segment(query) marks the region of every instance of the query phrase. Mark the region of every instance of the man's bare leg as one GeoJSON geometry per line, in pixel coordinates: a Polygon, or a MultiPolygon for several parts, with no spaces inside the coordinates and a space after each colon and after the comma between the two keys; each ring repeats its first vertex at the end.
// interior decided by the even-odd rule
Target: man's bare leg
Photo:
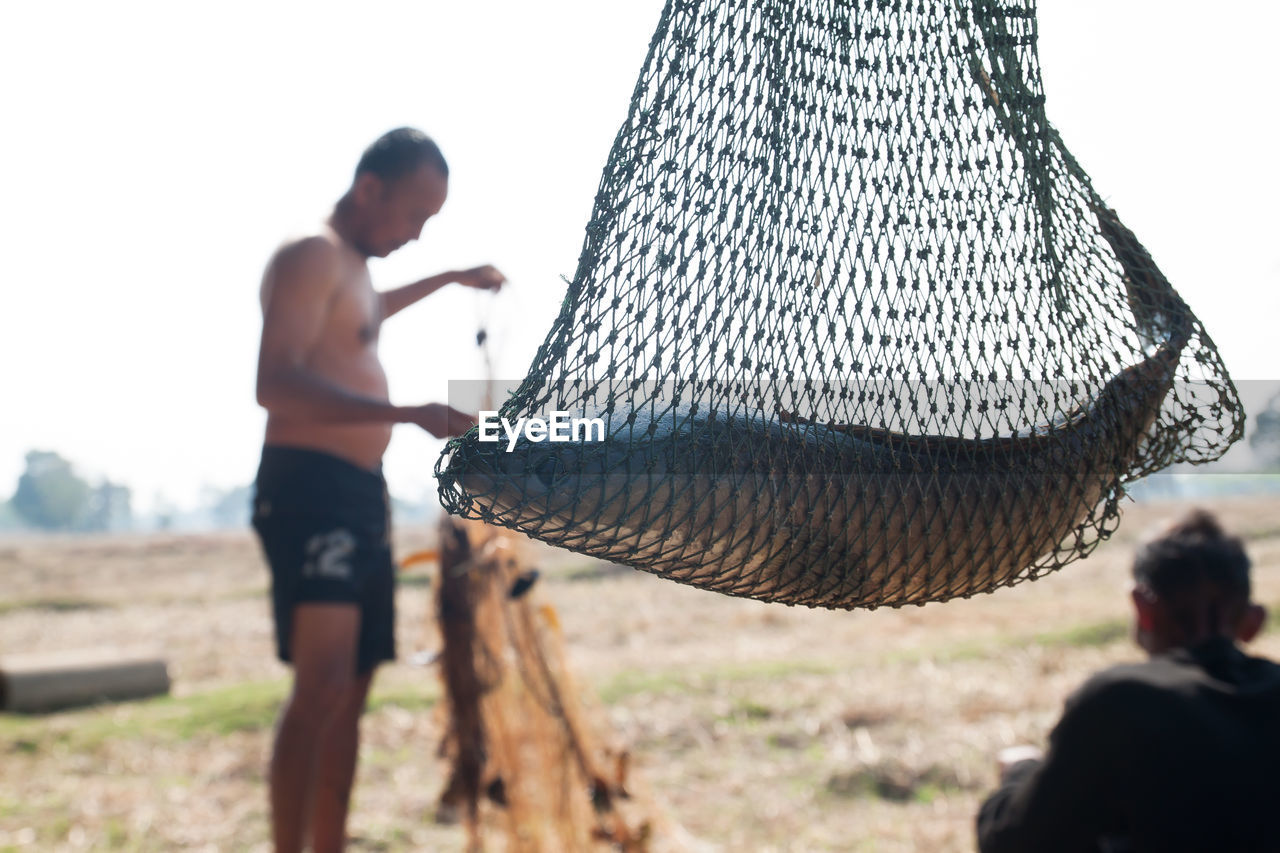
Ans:
{"type": "Polygon", "coordinates": [[[335,853],[342,850],[345,839],[345,827],[357,764],[360,722],[373,673],[357,677],[348,689],[346,695],[336,708],[323,737],[317,762],[311,821],[311,834],[314,853],[335,853]]]}
{"type": "Polygon", "coordinates": [[[277,853],[300,853],[304,847],[314,788],[313,782],[324,736],[336,709],[349,695],[356,681],[355,660],[360,624],[359,608],[353,604],[306,603],[297,606],[294,613],[290,649],[295,674],[293,691],[282,709],[278,723],[270,770],[270,794],[274,842],[277,853]]]}

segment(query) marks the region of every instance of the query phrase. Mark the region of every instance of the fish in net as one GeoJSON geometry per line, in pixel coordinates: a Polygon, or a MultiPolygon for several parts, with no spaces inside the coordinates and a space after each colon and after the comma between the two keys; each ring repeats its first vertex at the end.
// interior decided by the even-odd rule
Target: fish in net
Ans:
{"type": "Polygon", "coordinates": [[[547,542],[716,591],[772,601],[839,608],[916,604],[985,592],[1045,573],[1086,554],[1115,529],[1126,485],[1171,463],[1213,461],[1243,433],[1243,410],[1217,350],[1197,318],[1096,190],[1047,119],[1037,60],[1035,4],[1029,0],[845,0],[671,0],[662,13],[624,123],[607,161],[577,268],[560,312],[523,381],[499,410],[512,423],[561,411],[599,420],[597,433],[568,440],[485,441],[478,429],[450,442],[437,467],[442,504],[452,513],[518,529],[547,542]]]}

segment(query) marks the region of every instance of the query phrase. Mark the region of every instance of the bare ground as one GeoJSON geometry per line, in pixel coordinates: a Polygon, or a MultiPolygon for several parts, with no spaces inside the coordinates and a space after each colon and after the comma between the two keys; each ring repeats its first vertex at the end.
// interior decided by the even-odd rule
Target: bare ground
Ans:
{"type": "MultiPolygon", "coordinates": [[[[529,554],[548,579],[536,589],[559,610],[572,667],[597,710],[599,725],[634,754],[634,775],[662,811],[665,836],[705,850],[971,851],[973,811],[995,781],[994,753],[1006,744],[1042,743],[1067,694],[1096,668],[1139,656],[1127,638],[1126,581],[1132,545],[1145,530],[1181,507],[1130,506],[1117,536],[1090,557],[1049,578],[973,599],[910,609],[847,613],[800,609],[729,598],[532,544],[529,554]]],[[[116,646],[155,649],[169,661],[174,697],[36,717],[0,716],[0,849],[266,850],[265,765],[274,713],[287,686],[287,671],[273,659],[265,570],[249,534],[68,540],[18,539],[0,543],[0,654],[116,646]]],[[[443,768],[435,753],[442,729],[436,672],[404,662],[413,652],[437,647],[426,577],[413,573],[399,591],[401,662],[380,672],[364,731],[364,747],[351,824],[355,850],[461,850],[462,831],[431,822],[443,768]]],[[[1225,523],[1250,538],[1259,600],[1280,606],[1280,499],[1216,501],[1225,523]]],[[[402,556],[433,542],[432,530],[405,530],[396,543],[402,556]]],[[[1272,630],[1254,648],[1280,658],[1280,640],[1272,630]]]]}

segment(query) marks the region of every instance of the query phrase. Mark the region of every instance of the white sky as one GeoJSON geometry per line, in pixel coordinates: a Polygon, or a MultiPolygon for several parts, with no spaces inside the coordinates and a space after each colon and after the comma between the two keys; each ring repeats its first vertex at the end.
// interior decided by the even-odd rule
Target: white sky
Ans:
{"type": "MultiPolygon", "coordinates": [[[[196,4],[119,2],[4,3],[0,13],[0,271],[4,284],[0,331],[0,498],[12,491],[28,448],[56,449],[92,477],[108,476],[135,488],[135,506],[148,507],[159,494],[185,505],[206,485],[230,487],[252,479],[264,420],[252,397],[260,318],[256,300],[261,267],[278,241],[321,220],[345,187],[362,147],[391,126],[415,125],[436,136],[451,164],[450,201],[419,242],[374,266],[375,283],[389,287],[443,269],[492,261],[506,272],[512,285],[497,298],[446,290],[391,321],[383,331],[382,353],[398,403],[445,399],[448,380],[481,375],[473,333],[487,315],[503,378],[521,377],[556,313],[575,265],[599,176],[629,98],[662,4],[657,0],[430,2],[196,4]]],[[[1236,379],[1280,379],[1275,341],[1280,332],[1280,167],[1276,162],[1280,5],[1267,0],[1215,4],[1109,0],[1041,0],[1040,46],[1049,115],[1087,171],[1201,317],[1236,379]]],[[[386,460],[392,491],[412,499],[434,490],[433,466],[441,444],[403,425],[386,460]]]]}

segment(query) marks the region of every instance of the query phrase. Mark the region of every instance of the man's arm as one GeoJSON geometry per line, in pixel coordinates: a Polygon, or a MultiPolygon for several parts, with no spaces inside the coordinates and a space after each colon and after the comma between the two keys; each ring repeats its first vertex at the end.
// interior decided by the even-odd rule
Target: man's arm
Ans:
{"type": "Polygon", "coordinates": [[[1016,763],[1004,774],[999,788],[982,804],[977,820],[978,845],[981,853],[1047,853],[1095,849],[1099,838],[1117,830],[1114,799],[1108,794],[1117,782],[1113,768],[1124,763],[1123,717],[1105,693],[1082,693],[1070,703],[1050,737],[1050,746],[1043,760],[1026,760],[1016,763]]]}
{"type": "Polygon", "coordinates": [[[464,286],[482,290],[498,290],[505,282],[505,277],[494,267],[487,265],[467,270],[447,272],[428,277],[408,285],[381,293],[381,313],[384,320],[451,283],[458,283],[464,286]]]}
{"type": "Polygon", "coordinates": [[[337,249],[322,238],[309,238],[282,249],[273,262],[264,305],[264,319],[257,374],[257,401],[271,413],[295,420],[331,423],[415,423],[439,438],[463,433],[473,424],[471,417],[442,404],[402,407],[343,388],[308,370],[307,359],[323,329],[331,303],[341,281],[337,249]]]}

